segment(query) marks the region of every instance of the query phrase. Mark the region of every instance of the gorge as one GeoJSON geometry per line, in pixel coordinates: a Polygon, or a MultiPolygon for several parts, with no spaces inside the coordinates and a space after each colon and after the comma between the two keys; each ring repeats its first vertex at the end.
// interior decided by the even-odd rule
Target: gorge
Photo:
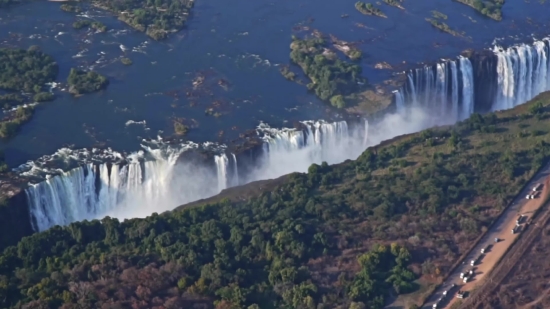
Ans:
{"type": "Polygon", "coordinates": [[[23,165],[15,170],[23,177],[28,177],[33,184],[24,189],[25,201],[33,231],[43,231],[55,225],[66,225],[75,221],[100,218],[107,216],[119,218],[144,217],[152,213],[170,210],[179,205],[217,194],[224,189],[257,180],[274,178],[293,172],[305,172],[312,163],[326,162],[332,164],[355,158],[366,148],[396,136],[414,132],[434,126],[450,124],[463,120],[472,114],[507,109],[523,103],[544,91],[550,90],[549,68],[550,43],[547,38],[530,45],[523,44],[506,48],[496,47],[490,51],[467,53],[453,59],[405,72],[405,84],[394,92],[394,110],[376,119],[328,123],[323,121],[303,121],[295,128],[275,129],[261,123],[256,130],[257,137],[263,143],[241,152],[233,152],[228,146],[211,143],[170,143],[160,140],[143,142],[141,151],[126,155],[109,150],[78,150],[62,149],[57,153],[23,165]]]}

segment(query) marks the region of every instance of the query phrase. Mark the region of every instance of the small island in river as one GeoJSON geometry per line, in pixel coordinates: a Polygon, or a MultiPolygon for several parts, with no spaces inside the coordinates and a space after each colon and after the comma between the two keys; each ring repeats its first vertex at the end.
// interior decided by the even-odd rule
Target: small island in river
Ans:
{"type": "Polygon", "coordinates": [[[383,2],[391,6],[397,7],[398,8],[403,9],[405,8],[401,5],[402,1],[403,0],[383,0],[383,2]]]}
{"type": "Polygon", "coordinates": [[[107,30],[107,26],[102,23],[97,21],[85,20],[77,20],[77,21],[73,23],[72,27],[75,29],[91,28],[99,32],[106,32],[107,30]]]}
{"type": "Polygon", "coordinates": [[[502,7],[505,1],[506,0],[484,0],[486,1],[480,0],[457,0],[457,2],[465,4],[473,8],[482,14],[493,19],[497,21],[502,21],[502,7]]]}
{"type": "MultiPolygon", "coordinates": [[[[299,39],[294,36],[291,46],[291,61],[301,67],[304,73],[311,81],[307,86],[308,89],[313,91],[321,100],[330,100],[333,106],[340,108],[347,107],[343,96],[347,96],[360,90],[360,85],[365,85],[366,81],[361,75],[362,70],[360,66],[356,64],[346,62],[339,59],[335,52],[327,48],[327,43],[325,39],[319,37],[315,37],[306,39],[299,39]]],[[[294,73],[289,73],[288,68],[283,73],[287,79],[294,80],[294,73]]]]}
{"type": "MultiPolygon", "coordinates": [[[[24,49],[0,48],[0,104],[4,109],[8,110],[16,106],[33,101],[40,102],[53,100],[53,94],[44,91],[45,84],[52,82],[56,79],[58,72],[58,66],[52,57],[44,53],[37,46],[33,46],[26,50],[24,49]]],[[[26,107],[20,107],[13,111],[4,113],[4,117],[0,121],[0,138],[5,139],[13,136],[21,125],[26,122],[32,117],[33,109],[30,105],[26,107]]]]}
{"type": "Polygon", "coordinates": [[[88,72],[73,68],[70,72],[69,76],[67,80],[69,87],[69,92],[73,94],[78,95],[95,92],[106,88],[109,83],[108,79],[96,72],[92,71],[88,71],[88,72]]]}
{"type": "Polygon", "coordinates": [[[152,1],[137,0],[121,1],[97,0],[92,3],[93,6],[109,11],[117,15],[120,20],[126,23],[139,31],[144,32],[153,39],[158,40],[167,38],[169,34],[183,29],[185,23],[189,17],[190,11],[194,4],[194,0],[157,0],[153,3],[152,1]]]}
{"type": "Polygon", "coordinates": [[[360,1],[356,2],[355,7],[358,11],[365,15],[372,15],[384,18],[388,18],[387,17],[379,8],[377,8],[370,3],[366,3],[360,1]]]}

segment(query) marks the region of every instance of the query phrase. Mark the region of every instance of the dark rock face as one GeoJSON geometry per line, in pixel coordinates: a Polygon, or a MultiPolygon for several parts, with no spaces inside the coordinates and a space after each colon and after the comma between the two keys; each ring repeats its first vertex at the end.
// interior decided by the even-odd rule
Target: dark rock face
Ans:
{"type": "Polygon", "coordinates": [[[497,67],[497,57],[493,52],[489,51],[484,51],[471,54],[470,61],[472,62],[474,78],[474,103],[475,101],[474,111],[480,113],[485,113],[491,111],[492,105],[496,97],[498,84],[497,67]]]}
{"type": "Polygon", "coordinates": [[[34,231],[31,225],[31,217],[25,192],[21,190],[11,197],[6,199],[0,207],[0,251],[9,246],[14,245],[23,237],[31,235],[34,231]]]}

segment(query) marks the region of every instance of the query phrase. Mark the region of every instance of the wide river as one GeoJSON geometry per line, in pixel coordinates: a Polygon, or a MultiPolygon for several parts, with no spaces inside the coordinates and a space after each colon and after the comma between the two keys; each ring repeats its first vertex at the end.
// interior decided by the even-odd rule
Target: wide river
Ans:
{"type": "Polygon", "coordinates": [[[111,79],[111,83],[107,91],[78,98],[59,92],[56,101],[39,106],[31,122],[23,126],[18,136],[2,144],[9,165],[14,166],[53,152],[67,144],[76,147],[108,146],[120,151],[138,150],[141,139],[146,137],[167,136],[173,133],[173,118],[183,118],[189,123],[197,123],[185,137],[193,141],[226,141],[264,121],[274,127],[291,126],[292,121],[328,118],[326,106],[306,91],[305,87],[286,81],[278,71],[278,64],[289,64],[289,46],[292,34],[303,35],[298,30],[306,26],[348,41],[359,42],[365,57],[361,62],[366,77],[373,82],[380,82],[390,77],[393,71],[373,69],[375,63],[386,61],[400,70],[418,66],[421,61],[434,61],[446,57],[454,57],[467,48],[490,48],[494,43],[508,45],[520,42],[530,43],[533,38],[541,38],[548,34],[548,14],[550,5],[544,1],[507,1],[503,9],[504,21],[497,22],[482,16],[469,7],[450,0],[403,1],[404,11],[387,5],[380,5],[388,19],[362,15],[354,9],[355,0],[281,1],[274,2],[265,0],[245,1],[198,0],[185,30],[162,42],[156,42],[124,25],[111,15],[97,10],[89,10],[81,18],[92,18],[107,24],[111,31],[101,34],[72,29],[71,25],[77,18],[74,14],[62,12],[56,2],[36,2],[0,11],[0,46],[17,46],[25,48],[32,45],[38,45],[57,60],[60,66],[60,82],[65,80],[71,67],[93,68],[111,79]],[[424,18],[431,17],[433,9],[449,16],[445,22],[455,29],[465,32],[466,39],[452,36],[434,29],[424,18]],[[185,93],[192,90],[192,82],[200,74],[206,76],[202,90],[196,98],[187,99],[185,93]],[[212,107],[221,113],[220,117],[205,115],[205,110],[212,107]],[[231,83],[227,91],[216,84],[221,78],[231,83]],[[122,56],[133,60],[133,65],[125,66],[118,61],[122,56]],[[179,99],[166,95],[167,92],[179,94],[179,99]],[[349,18],[342,18],[341,14],[349,14],[349,18]]]}

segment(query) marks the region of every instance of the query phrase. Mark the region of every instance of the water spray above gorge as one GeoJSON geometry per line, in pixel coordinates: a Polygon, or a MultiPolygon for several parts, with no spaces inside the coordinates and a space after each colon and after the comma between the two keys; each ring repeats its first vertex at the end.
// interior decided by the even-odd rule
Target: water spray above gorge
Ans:
{"type": "Polygon", "coordinates": [[[461,57],[410,71],[406,74],[406,82],[401,91],[394,92],[396,111],[373,121],[346,122],[302,121],[298,128],[274,129],[263,123],[258,126],[256,133],[262,146],[242,152],[232,152],[227,146],[210,143],[198,144],[189,142],[176,144],[154,141],[144,142],[141,151],[128,155],[103,151],[81,151],[77,156],[71,151],[56,155],[58,159],[72,157],[81,166],[62,172],[52,172],[52,168],[45,170],[47,160],[38,166],[33,163],[20,167],[22,174],[41,174],[47,179],[25,189],[35,230],[43,230],[57,224],[64,225],[77,220],[100,218],[107,215],[120,218],[141,217],[157,212],[169,210],[176,206],[214,195],[227,188],[257,180],[274,178],[293,172],[305,172],[311,164],[326,161],[331,164],[355,158],[367,147],[402,134],[411,133],[433,126],[453,123],[464,119],[473,113],[509,108],[522,103],[517,99],[513,101],[506,99],[519,93],[526,100],[545,90],[550,89],[547,76],[549,47],[548,39],[531,45],[514,46],[507,49],[495,48],[492,55],[481,57],[461,57]],[[489,80],[476,78],[483,75],[490,76],[489,80]],[[482,100],[489,95],[494,98],[490,101],[482,100]],[[487,72],[482,68],[494,68],[487,72]]]}
{"type": "Polygon", "coordinates": [[[229,153],[224,145],[185,143],[176,146],[160,141],[144,142],[142,151],[125,156],[111,151],[107,152],[71,151],[66,149],[38,164],[31,162],[18,168],[22,175],[46,179],[28,187],[25,191],[29,205],[33,227],[37,230],[43,230],[55,225],[65,225],[75,221],[100,218],[107,215],[120,218],[141,217],[171,209],[175,206],[217,194],[223,189],[252,181],[280,176],[295,171],[305,171],[310,164],[325,161],[336,163],[357,155],[365,148],[362,142],[365,128],[361,126],[349,130],[346,122],[333,123],[304,121],[301,129],[274,129],[262,123],[257,130],[258,137],[264,141],[262,146],[251,153],[229,153]],[[45,167],[59,161],[72,161],[81,166],[65,171],[45,167]],[[208,152],[206,156],[196,156],[201,153],[208,152]],[[243,155],[242,163],[238,158],[243,155]]]}

